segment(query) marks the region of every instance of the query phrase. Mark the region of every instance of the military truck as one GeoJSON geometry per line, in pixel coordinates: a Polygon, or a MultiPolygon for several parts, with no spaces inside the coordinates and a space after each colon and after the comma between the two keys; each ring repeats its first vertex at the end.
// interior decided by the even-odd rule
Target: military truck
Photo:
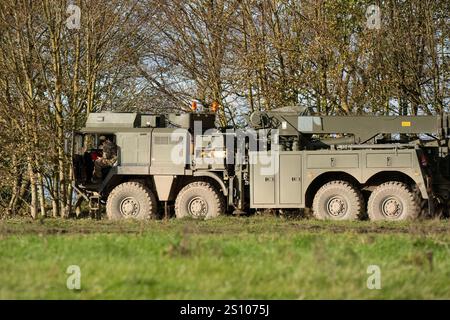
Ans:
{"type": "Polygon", "coordinates": [[[176,217],[213,218],[226,213],[240,214],[263,209],[285,210],[312,209],[314,217],[321,219],[344,220],[366,219],[375,220],[396,220],[415,219],[422,215],[437,215],[448,214],[450,193],[449,118],[447,114],[430,116],[326,116],[315,115],[306,109],[298,111],[253,112],[248,119],[249,127],[242,130],[217,127],[214,113],[206,112],[160,115],[133,113],[91,113],[84,127],[75,139],[78,152],[74,157],[75,187],[82,199],[89,200],[91,211],[96,212],[105,204],[107,217],[111,219],[147,219],[163,214],[170,216],[173,210],[176,217]],[[109,168],[105,168],[100,182],[90,183],[93,155],[102,151],[95,148],[100,134],[109,137],[117,146],[117,162],[109,168]],[[91,141],[91,146],[86,146],[86,141],[91,141]]]}

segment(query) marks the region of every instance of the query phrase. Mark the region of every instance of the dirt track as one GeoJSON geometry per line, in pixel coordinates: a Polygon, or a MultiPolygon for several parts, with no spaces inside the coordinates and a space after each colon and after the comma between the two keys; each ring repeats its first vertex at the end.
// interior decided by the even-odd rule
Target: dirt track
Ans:
{"type": "Polygon", "coordinates": [[[110,233],[133,234],[139,234],[144,232],[178,230],[184,233],[207,234],[271,233],[343,233],[374,234],[414,234],[418,235],[441,234],[450,234],[450,220],[427,220],[412,222],[392,223],[373,223],[368,221],[354,222],[339,222],[319,221],[308,219],[300,219],[273,217],[258,217],[225,217],[211,221],[175,220],[154,220],[146,222],[138,222],[130,221],[114,222],[103,220],[99,221],[88,219],[73,220],[51,219],[33,221],[29,219],[12,219],[0,221],[0,236],[32,234],[41,235],[61,234],[59,235],[76,234],[110,233]]]}

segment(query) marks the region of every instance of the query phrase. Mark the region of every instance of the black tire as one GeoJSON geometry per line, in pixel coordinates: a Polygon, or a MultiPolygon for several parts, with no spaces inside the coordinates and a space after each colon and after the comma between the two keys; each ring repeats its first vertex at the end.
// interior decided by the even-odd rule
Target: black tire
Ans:
{"type": "Polygon", "coordinates": [[[107,200],[106,209],[107,217],[111,220],[128,219],[147,220],[153,218],[156,214],[157,206],[157,202],[156,198],[150,189],[141,183],[135,182],[126,182],[115,187],[110,194],[107,200]]]}
{"type": "Polygon", "coordinates": [[[208,219],[217,217],[224,212],[224,207],[223,198],[216,189],[209,183],[201,181],[193,182],[185,186],[178,194],[175,203],[175,214],[177,218],[191,217],[197,219],[208,219]]]}
{"type": "Polygon", "coordinates": [[[317,192],[313,201],[313,216],[318,219],[323,220],[357,220],[363,215],[364,203],[363,197],[360,191],[346,181],[332,181],[322,186],[317,192]]]}
{"type": "Polygon", "coordinates": [[[385,220],[392,220],[396,221],[407,220],[414,220],[420,215],[421,209],[419,198],[416,193],[409,188],[406,184],[401,182],[391,181],[382,184],[375,188],[375,190],[370,195],[368,203],[368,213],[369,219],[374,221],[385,220]]]}

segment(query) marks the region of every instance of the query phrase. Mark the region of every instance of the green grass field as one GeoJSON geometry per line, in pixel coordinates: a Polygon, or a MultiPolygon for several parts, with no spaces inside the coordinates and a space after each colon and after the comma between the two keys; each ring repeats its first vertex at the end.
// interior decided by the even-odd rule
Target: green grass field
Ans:
{"type": "Polygon", "coordinates": [[[0,221],[0,299],[262,299],[432,299],[450,299],[450,224],[448,220],[433,220],[405,223],[382,223],[360,222],[342,223],[317,221],[305,219],[291,219],[269,216],[228,217],[207,221],[179,220],[140,222],[119,222],[83,220],[52,220],[36,221],[17,219],[0,221]],[[66,286],[68,265],[79,265],[81,272],[81,290],[69,290],[66,286]],[[379,265],[381,272],[381,290],[367,289],[368,265],[379,265]]]}

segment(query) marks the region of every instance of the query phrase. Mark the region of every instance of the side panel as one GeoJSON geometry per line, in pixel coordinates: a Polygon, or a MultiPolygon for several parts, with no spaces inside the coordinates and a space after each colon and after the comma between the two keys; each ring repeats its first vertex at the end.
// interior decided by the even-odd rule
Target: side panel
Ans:
{"type": "Polygon", "coordinates": [[[177,129],[179,130],[171,129],[154,129],[152,135],[152,148],[150,173],[154,175],[183,175],[187,164],[190,162],[189,143],[188,134],[187,130],[177,129]]]}
{"type": "Polygon", "coordinates": [[[380,173],[385,174],[388,178],[391,173],[400,172],[410,177],[417,183],[423,198],[428,199],[424,175],[419,164],[416,149],[406,149],[400,150],[391,149],[387,150],[344,150],[290,151],[282,151],[273,155],[269,152],[256,152],[250,153],[250,208],[302,208],[305,204],[305,194],[312,183],[321,176],[328,173],[347,174],[351,176],[360,183],[364,184],[373,176],[380,173]]]}
{"type": "Polygon", "coordinates": [[[353,168],[358,167],[359,161],[358,154],[312,154],[307,156],[307,169],[326,169],[331,168],[329,169],[338,168],[353,168]]]}
{"type": "Polygon", "coordinates": [[[120,166],[148,166],[150,163],[150,141],[151,133],[150,132],[146,133],[117,133],[117,142],[120,166]]]}
{"type": "Polygon", "coordinates": [[[280,204],[296,204],[300,205],[303,199],[302,192],[301,181],[302,177],[302,156],[298,154],[280,154],[279,187],[279,200],[280,204]]]}
{"type": "Polygon", "coordinates": [[[302,184],[302,178],[303,152],[298,152],[285,151],[281,152],[250,152],[250,208],[301,208],[303,203],[302,184]]]}
{"type": "Polygon", "coordinates": [[[412,167],[412,153],[397,153],[393,154],[379,153],[375,153],[371,154],[367,154],[367,168],[389,168],[393,167],[400,168],[408,168],[412,167]]]}
{"type": "Polygon", "coordinates": [[[275,195],[275,177],[276,170],[274,157],[269,153],[259,152],[250,154],[251,170],[251,185],[250,189],[251,193],[251,203],[257,205],[274,205],[276,200],[275,195]]]}

